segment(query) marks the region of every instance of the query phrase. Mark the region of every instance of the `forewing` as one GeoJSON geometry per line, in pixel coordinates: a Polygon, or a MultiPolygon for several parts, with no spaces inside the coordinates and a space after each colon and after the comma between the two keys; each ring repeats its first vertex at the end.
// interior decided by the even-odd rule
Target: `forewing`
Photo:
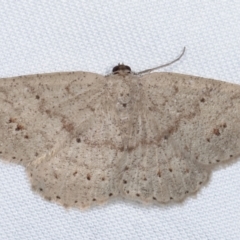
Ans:
{"type": "Polygon", "coordinates": [[[220,81],[191,76],[172,73],[155,73],[143,77],[142,81],[146,95],[147,104],[152,105],[154,118],[157,119],[160,133],[159,138],[173,139],[178,148],[185,152],[189,152],[191,156],[191,161],[196,161],[205,165],[226,161],[232,158],[237,158],[240,154],[240,86],[220,81]]]}
{"type": "Polygon", "coordinates": [[[83,126],[85,126],[93,114],[92,107],[96,105],[98,97],[105,80],[103,76],[96,74],[81,72],[75,72],[73,73],[61,73],[25,76],[12,78],[0,79],[0,143],[0,158],[12,162],[26,164],[39,158],[43,158],[47,155],[57,152],[65,140],[69,138],[69,135],[73,135],[80,123],[84,122],[83,126]]]}

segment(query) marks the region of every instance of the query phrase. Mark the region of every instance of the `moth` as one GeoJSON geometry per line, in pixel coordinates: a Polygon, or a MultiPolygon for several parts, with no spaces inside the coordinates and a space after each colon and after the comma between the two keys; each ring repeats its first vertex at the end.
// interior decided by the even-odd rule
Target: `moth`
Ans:
{"type": "Polygon", "coordinates": [[[182,54],[175,60],[162,66],[137,73],[132,72],[130,67],[123,64],[114,67],[111,74],[105,76],[89,72],[67,72],[31,75],[0,79],[0,159],[23,165],[29,178],[33,190],[49,201],[56,202],[66,207],[85,208],[104,203],[111,199],[119,197],[145,203],[158,203],[181,202],[188,196],[197,192],[207,181],[215,166],[239,157],[240,151],[240,85],[183,74],[152,71],[178,61],[184,53],[185,47],[182,54]]]}

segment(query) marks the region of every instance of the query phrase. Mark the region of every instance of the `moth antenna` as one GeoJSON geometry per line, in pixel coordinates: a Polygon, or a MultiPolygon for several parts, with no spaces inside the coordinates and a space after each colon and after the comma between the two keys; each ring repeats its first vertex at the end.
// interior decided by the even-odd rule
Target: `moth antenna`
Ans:
{"type": "Polygon", "coordinates": [[[170,62],[160,66],[153,68],[148,69],[143,71],[141,71],[137,73],[134,74],[138,75],[154,71],[155,70],[168,66],[176,62],[181,59],[185,52],[185,49],[187,48],[184,47],[182,52],[179,57],[178,57],[174,60],[170,62]]]}

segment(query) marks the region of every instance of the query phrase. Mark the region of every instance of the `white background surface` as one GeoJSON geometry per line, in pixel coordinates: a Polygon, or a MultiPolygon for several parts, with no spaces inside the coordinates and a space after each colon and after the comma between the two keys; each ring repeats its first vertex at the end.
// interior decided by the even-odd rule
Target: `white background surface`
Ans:
{"type": "MultiPolygon", "coordinates": [[[[79,1],[75,0],[67,1],[60,0],[42,1],[8,1],[0,0],[0,77],[6,77],[38,73],[81,70],[107,74],[119,61],[131,66],[133,70],[138,71],[159,65],[171,60],[180,54],[185,45],[187,50],[181,61],[163,70],[176,72],[240,83],[240,41],[240,1],[138,1],[109,1],[79,1]]],[[[129,202],[119,201],[84,212],[76,210],[66,210],[59,206],[42,200],[39,196],[32,193],[23,168],[18,166],[0,163],[0,239],[118,239],[240,239],[240,162],[214,172],[208,186],[203,188],[196,198],[191,198],[180,205],[147,207],[129,202]]]]}

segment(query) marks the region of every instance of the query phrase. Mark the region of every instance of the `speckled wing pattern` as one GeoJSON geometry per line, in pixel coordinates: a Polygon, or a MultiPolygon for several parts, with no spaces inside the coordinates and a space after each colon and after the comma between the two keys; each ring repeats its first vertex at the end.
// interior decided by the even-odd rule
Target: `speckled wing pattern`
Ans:
{"type": "Polygon", "coordinates": [[[173,73],[153,73],[140,76],[130,74],[126,76],[112,75],[105,76],[86,72],[40,74],[4,79],[0,79],[0,159],[16,163],[25,166],[33,189],[45,198],[53,202],[57,202],[66,207],[85,208],[103,203],[118,196],[129,199],[146,203],[150,202],[165,203],[172,201],[179,202],[197,191],[206,183],[213,168],[216,164],[238,157],[240,153],[240,86],[215,80],[173,73]]]}

